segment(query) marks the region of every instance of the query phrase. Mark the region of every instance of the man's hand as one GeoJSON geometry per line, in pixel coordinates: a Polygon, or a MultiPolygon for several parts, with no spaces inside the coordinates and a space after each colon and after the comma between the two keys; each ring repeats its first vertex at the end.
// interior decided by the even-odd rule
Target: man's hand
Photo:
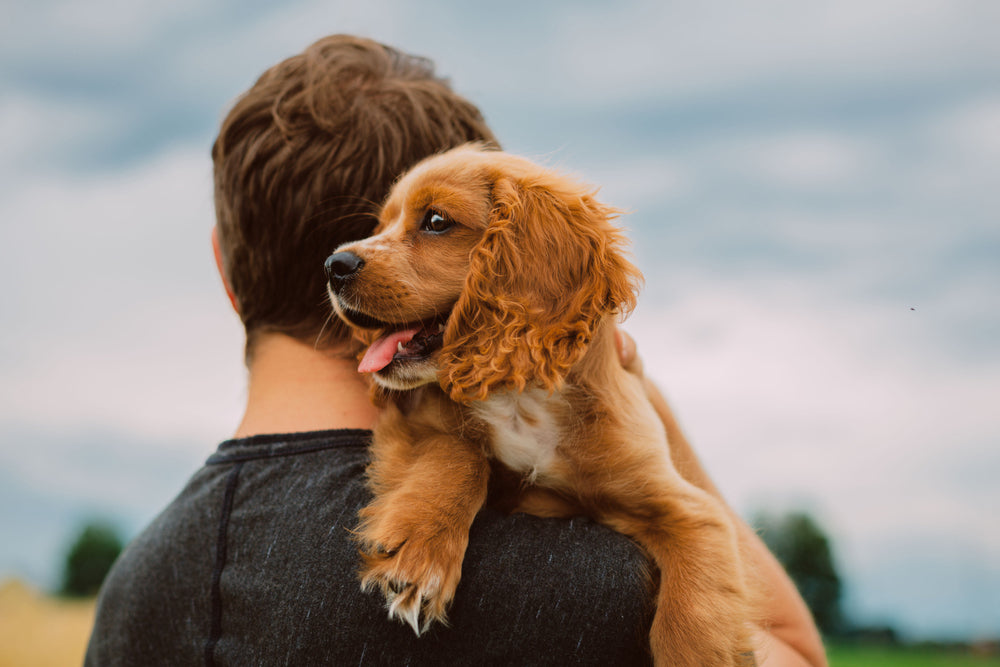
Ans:
{"type": "Polygon", "coordinates": [[[616,328],[615,332],[618,354],[621,365],[625,370],[642,378],[643,376],[643,368],[641,360],[637,353],[637,349],[634,339],[628,334],[622,330],[616,328]]]}

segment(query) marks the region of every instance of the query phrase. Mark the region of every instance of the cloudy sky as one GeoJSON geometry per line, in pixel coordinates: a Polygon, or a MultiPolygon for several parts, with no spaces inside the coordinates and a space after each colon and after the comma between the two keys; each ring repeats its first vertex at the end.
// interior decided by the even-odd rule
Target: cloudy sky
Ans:
{"type": "Polygon", "coordinates": [[[477,10],[458,2],[285,2],[279,11],[262,2],[36,2],[5,3],[0,40],[0,505],[0,577],[15,574],[49,587],[57,581],[61,553],[81,519],[105,515],[131,535],[155,514],[238,421],[244,395],[241,330],[215,277],[208,241],[212,220],[209,148],[226,107],[267,67],[329,32],[357,32],[433,58],[457,88],[478,103],[507,147],[601,185],[604,200],[621,208],[647,281],[640,307],[626,326],[724,493],[742,513],[805,507],[830,531],[855,619],[893,623],[912,636],[1000,636],[1000,244],[1000,4],[987,0],[859,0],[817,3],[771,0],[752,2],[508,2],[477,10]]]}

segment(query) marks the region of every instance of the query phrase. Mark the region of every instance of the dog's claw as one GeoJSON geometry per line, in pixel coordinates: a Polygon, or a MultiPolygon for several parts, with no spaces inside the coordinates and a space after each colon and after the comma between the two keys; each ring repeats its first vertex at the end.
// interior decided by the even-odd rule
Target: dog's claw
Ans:
{"type": "Polygon", "coordinates": [[[417,587],[411,584],[398,594],[393,596],[391,600],[387,599],[389,610],[389,618],[401,620],[409,625],[419,638],[430,623],[429,619],[421,626],[420,617],[421,605],[423,598],[416,593],[417,587]]]}
{"type": "Polygon", "coordinates": [[[393,577],[372,573],[362,579],[362,592],[369,592],[374,588],[379,588],[385,600],[389,619],[401,621],[411,627],[418,637],[428,630],[435,620],[447,624],[444,611],[447,601],[441,599],[441,579],[436,575],[430,574],[420,583],[403,581],[393,577]]]}

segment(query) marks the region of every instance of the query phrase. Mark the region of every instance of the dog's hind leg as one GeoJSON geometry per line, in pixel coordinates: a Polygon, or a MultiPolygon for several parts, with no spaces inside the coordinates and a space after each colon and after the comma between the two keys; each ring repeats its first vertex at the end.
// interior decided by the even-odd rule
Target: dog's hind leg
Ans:
{"type": "Polygon", "coordinates": [[[650,556],[659,571],[657,605],[651,629],[650,642],[655,664],[679,667],[743,667],[750,649],[750,596],[738,545],[735,526],[720,502],[705,492],[676,477],[678,484],[633,507],[621,507],[600,517],[604,523],[636,540],[650,556]]]}

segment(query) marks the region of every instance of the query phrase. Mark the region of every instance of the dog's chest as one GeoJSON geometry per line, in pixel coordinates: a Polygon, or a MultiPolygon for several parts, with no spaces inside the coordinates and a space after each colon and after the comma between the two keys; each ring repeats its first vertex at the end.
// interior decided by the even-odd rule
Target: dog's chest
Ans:
{"type": "Polygon", "coordinates": [[[492,441],[492,454],[505,465],[514,471],[528,474],[533,480],[539,476],[543,476],[551,469],[561,437],[561,429],[557,418],[560,398],[541,389],[529,389],[522,392],[504,392],[492,395],[475,406],[477,416],[491,427],[492,441]]]}

